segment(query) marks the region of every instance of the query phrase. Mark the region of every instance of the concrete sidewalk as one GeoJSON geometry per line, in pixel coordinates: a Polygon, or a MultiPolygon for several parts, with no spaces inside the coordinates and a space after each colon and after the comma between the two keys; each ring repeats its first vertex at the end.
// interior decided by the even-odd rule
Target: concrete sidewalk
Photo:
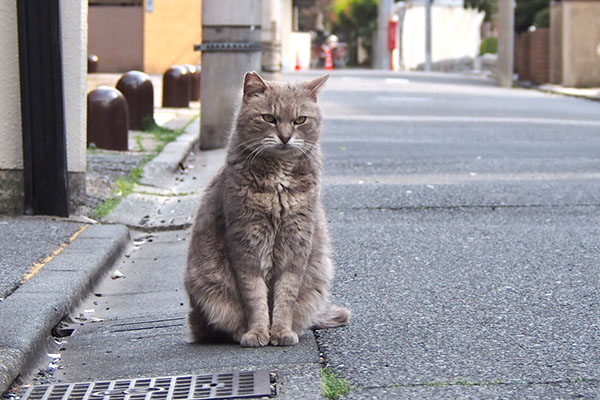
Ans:
{"type": "MultiPolygon", "coordinates": [[[[37,216],[0,216],[0,231],[2,254],[0,261],[0,355],[0,393],[4,392],[19,375],[27,376],[32,373],[39,358],[53,342],[51,331],[63,318],[71,312],[110,269],[131,243],[130,232],[126,225],[105,221],[103,225],[83,215],[73,215],[68,218],[37,216]]],[[[165,146],[161,153],[144,166],[144,178],[158,181],[162,176],[172,174],[179,169],[182,161],[187,157],[198,138],[199,126],[198,119],[189,124],[190,120],[198,114],[198,107],[186,109],[156,109],[155,118],[161,125],[176,130],[187,126],[185,132],[174,141],[165,146]]],[[[110,183],[97,181],[114,181],[135,167],[144,156],[130,152],[103,152],[91,155],[91,161],[88,166],[88,190],[95,198],[99,191],[111,191],[110,183]]],[[[135,141],[133,137],[139,133],[129,133],[131,149],[135,141]]],[[[85,207],[77,211],[91,211],[85,207]]]]}

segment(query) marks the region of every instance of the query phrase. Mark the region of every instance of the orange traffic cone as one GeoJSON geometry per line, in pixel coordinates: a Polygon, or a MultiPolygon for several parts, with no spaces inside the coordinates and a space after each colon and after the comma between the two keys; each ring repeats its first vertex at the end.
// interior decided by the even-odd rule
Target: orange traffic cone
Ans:
{"type": "Polygon", "coordinates": [[[332,57],[332,53],[330,48],[327,48],[326,50],[325,63],[324,68],[327,70],[331,70],[334,68],[333,63],[332,57]]]}
{"type": "Polygon", "coordinates": [[[301,69],[301,64],[299,52],[298,50],[296,53],[296,60],[295,69],[296,71],[300,71],[301,69]]]}

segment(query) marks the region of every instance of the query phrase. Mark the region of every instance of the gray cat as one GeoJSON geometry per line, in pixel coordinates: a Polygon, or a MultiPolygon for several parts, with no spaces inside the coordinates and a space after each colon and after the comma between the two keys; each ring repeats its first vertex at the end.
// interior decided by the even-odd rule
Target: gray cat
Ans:
{"type": "Polygon", "coordinates": [[[271,345],[296,345],[300,332],[309,328],[329,328],[346,325],[350,316],[349,310],[329,302],[329,291],[334,269],[330,257],[330,245],[326,221],[320,198],[321,157],[319,143],[321,116],[317,103],[317,91],[327,80],[328,74],[308,82],[295,84],[265,81],[253,71],[245,75],[242,102],[230,141],[225,165],[213,179],[205,193],[194,224],[188,253],[185,285],[190,301],[189,324],[194,342],[234,341],[248,347],[271,345]]]}

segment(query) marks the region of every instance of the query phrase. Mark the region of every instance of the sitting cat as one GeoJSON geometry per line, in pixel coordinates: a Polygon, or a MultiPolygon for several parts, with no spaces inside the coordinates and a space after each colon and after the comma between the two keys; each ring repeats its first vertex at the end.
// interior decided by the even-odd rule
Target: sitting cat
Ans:
{"type": "Polygon", "coordinates": [[[303,83],[266,82],[255,72],[245,74],[242,102],[230,141],[225,165],[213,179],[205,193],[194,224],[188,253],[185,285],[190,301],[189,324],[194,342],[232,340],[248,347],[271,345],[293,345],[298,343],[298,335],[307,328],[329,328],[348,324],[350,310],[329,303],[329,289],[333,274],[327,225],[320,197],[321,160],[319,143],[321,116],[317,103],[317,90],[328,80],[328,75],[303,83]]]}

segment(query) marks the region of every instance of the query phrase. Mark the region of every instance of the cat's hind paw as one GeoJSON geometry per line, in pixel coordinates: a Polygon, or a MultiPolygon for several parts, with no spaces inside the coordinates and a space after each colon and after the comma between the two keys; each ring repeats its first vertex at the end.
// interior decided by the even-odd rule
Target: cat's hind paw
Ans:
{"type": "Polygon", "coordinates": [[[240,341],[241,346],[246,347],[259,347],[266,346],[269,342],[269,337],[268,333],[258,330],[253,329],[243,334],[240,341]]]}
{"type": "Polygon", "coordinates": [[[272,330],[271,333],[270,343],[275,346],[289,346],[296,345],[299,341],[298,335],[295,332],[288,329],[282,329],[280,330],[272,330]]]}

